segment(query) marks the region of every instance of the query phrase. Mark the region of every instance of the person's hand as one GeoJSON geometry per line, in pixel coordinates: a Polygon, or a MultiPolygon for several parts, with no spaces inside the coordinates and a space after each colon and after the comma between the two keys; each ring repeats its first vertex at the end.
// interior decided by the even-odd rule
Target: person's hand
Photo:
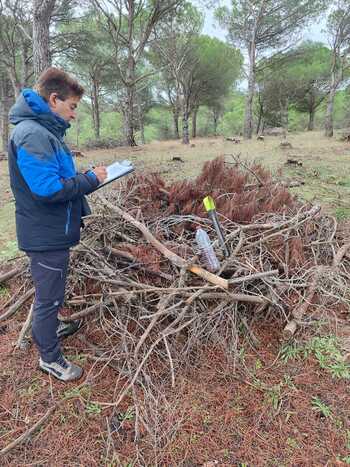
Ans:
{"type": "Polygon", "coordinates": [[[103,183],[104,181],[107,177],[107,170],[105,166],[101,166],[97,167],[92,170],[94,174],[95,174],[98,179],[99,183],[103,183]]]}

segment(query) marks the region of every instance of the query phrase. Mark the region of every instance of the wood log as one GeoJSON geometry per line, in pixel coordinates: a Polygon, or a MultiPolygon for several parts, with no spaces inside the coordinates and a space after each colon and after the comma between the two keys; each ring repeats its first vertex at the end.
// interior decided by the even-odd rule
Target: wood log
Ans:
{"type": "Polygon", "coordinates": [[[21,267],[17,267],[0,275],[0,283],[4,283],[22,272],[23,270],[23,268],[21,267]]]}
{"type": "Polygon", "coordinates": [[[236,144],[239,144],[240,142],[240,140],[234,137],[226,137],[225,140],[228,141],[232,142],[236,144]]]}
{"type": "Polygon", "coordinates": [[[185,162],[181,157],[177,156],[173,156],[172,161],[175,162],[179,162],[183,163],[185,162]]]}
{"type": "Polygon", "coordinates": [[[33,289],[28,290],[25,294],[4,313],[0,316],[0,321],[2,321],[9,318],[16,313],[27,300],[33,296],[35,292],[35,288],[31,288],[33,289]]]}
{"type": "Polygon", "coordinates": [[[18,349],[24,349],[25,345],[26,334],[27,334],[31,327],[33,314],[34,303],[32,303],[25,322],[22,328],[15,346],[18,349]]]}
{"type": "Polygon", "coordinates": [[[288,160],[287,158],[286,165],[294,165],[301,166],[303,165],[302,161],[295,159],[293,159],[289,158],[288,160]]]}

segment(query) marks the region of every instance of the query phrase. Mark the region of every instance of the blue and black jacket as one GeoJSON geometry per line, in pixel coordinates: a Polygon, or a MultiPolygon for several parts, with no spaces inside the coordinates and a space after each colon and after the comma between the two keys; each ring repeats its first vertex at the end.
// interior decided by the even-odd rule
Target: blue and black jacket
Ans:
{"type": "Polygon", "coordinates": [[[16,224],[19,249],[26,251],[41,251],[67,249],[78,243],[80,239],[80,230],[82,222],[82,216],[89,214],[88,205],[83,195],[93,192],[100,182],[93,172],[81,173],[76,173],[73,157],[63,140],[66,130],[71,126],[58,115],[52,112],[46,101],[34,91],[30,89],[24,89],[11,109],[9,119],[15,126],[11,134],[9,146],[9,168],[11,187],[14,194],[16,205],[16,224]]]}

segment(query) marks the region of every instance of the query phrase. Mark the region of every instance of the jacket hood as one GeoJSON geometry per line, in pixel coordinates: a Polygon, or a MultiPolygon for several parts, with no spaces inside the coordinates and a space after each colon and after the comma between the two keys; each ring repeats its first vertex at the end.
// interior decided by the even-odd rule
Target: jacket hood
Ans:
{"type": "Polygon", "coordinates": [[[51,110],[47,102],[37,93],[31,89],[23,89],[23,90],[10,110],[9,115],[9,119],[10,123],[16,125],[25,120],[33,120],[37,121],[46,128],[53,133],[60,139],[62,139],[66,131],[71,125],[51,110]]]}

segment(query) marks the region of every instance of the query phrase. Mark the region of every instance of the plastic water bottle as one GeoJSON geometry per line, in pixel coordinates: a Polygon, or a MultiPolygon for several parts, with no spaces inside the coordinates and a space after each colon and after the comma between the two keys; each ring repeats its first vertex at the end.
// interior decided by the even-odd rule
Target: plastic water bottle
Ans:
{"type": "Polygon", "coordinates": [[[196,241],[200,251],[202,258],[206,265],[207,269],[211,272],[215,272],[220,269],[220,264],[217,258],[215,253],[208,235],[202,228],[197,228],[196,235],[196,241]]]}

